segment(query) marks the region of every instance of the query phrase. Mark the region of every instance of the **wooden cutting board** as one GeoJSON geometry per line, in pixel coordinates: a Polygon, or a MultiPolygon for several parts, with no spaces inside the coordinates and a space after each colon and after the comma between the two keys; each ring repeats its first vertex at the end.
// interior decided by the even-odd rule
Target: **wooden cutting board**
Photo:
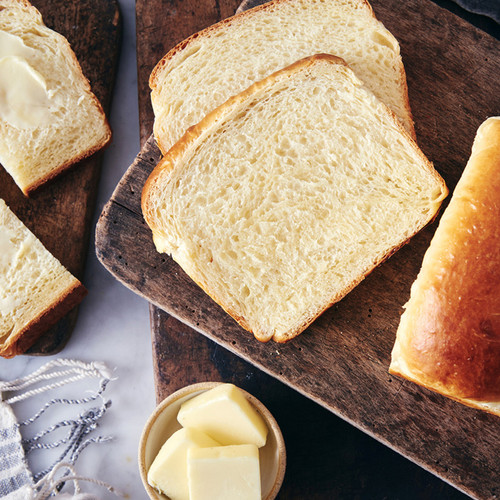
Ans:
{"type": "MultiPolygon", "coordinates": [[[[373,273],[341,302],[322,315],[303,335],[286,345],[260,344],[238,326],[215,304],[168,258],[156,253],[140,211],[140,193],[145,180],[160,157],[153,141],[149,141],[120,183],[99,220],[96,242],[98,257],[118,279],[171,315],[152,310],[154,348],[159,398],[174,387],[178,379],[188,383],[213,374],[199,358],[200,354],[216,356],[216,351],[200,342],[192,346],[181,338],[192,334],[189,328],[181,328],[173,316],[329,410],[390,447],[474,497],[491,498],[498,496],[500,419],[462,406],[410,383],[388,375],[389,358],[400,313],[436,225],[430,226],[373,273]],[[164,335],[167,330],[176,331],[177,337],[164,335]]],[[[400,41],[420,145],[453,189],[466,163],[476,128],[486,116],[500,112],[497,83],[500,67],[499,42],[428,1],[409,0],[403,4],[396,0],[372,1],[376,14],[400,41]]],[[[149,2],[138,2],[138,40],[143,40],[145,57],[139,60],[139,74],[149,71],[162,54],[187,35],[231,13],[232,2],[217,2],[218,11],[208,2],[172,2],[160,17],[149,2]]],[[[146,78],[139,81],[142,138],[151,134],[151,114],[147,112],[149,95],[146,78]]],[[[228,365],[223,378],[231,378],[233,366],[228,365]]],[[[303,468],[312,468],[314,463],[304,457],[303,468]]],[[[404,498],[419,498],[411,491],[405,491],[404,498]]],[[[331,490],[322,498],[335,496],[331,490]]]]}
{"type": "MultiPolygon", "coordinates": [[[[102,158],[102,154],[98,154],[80,163],[37,192],[30,198],[26,198],[5,170],[0,167],[0,195],[13,211],[74,276],[82,280],[96,198],[102,158]]],[[[93,90],[103,106],[105,113],[109,114],[112,90],[116,72],[120,42],[121,20],[116,0],[81,0],[75,3],[64,0],[32,0],[32,4],[40,11],[47,26],[62,34],[68,39],[93,90]]],[[[60,350],[68,340],[77,318],[77,307],[45,334],[27,353],[32,354],[52,354],[60,350]]]]}

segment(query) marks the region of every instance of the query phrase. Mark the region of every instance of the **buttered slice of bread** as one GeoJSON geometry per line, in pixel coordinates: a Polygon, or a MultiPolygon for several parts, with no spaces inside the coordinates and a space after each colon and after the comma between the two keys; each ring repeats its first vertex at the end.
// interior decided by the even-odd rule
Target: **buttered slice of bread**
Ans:
{"type": "Polygon", "coordinates": [[[369,91],[341,59],[327,55],[318,55],[298,62],[253,85],[212,112],[193,128],[167,153],[146,182],[142,197],[143,212],[159,251],[169,253],[196,282],[245,328],[253,332],[259,340],[285,341],[297,335],[323,311],[346,294],[374,268],[433,218],[447,192],[444,182],[390,110],[369,91]]]}
{"type": "Polygon", "coordinates": [[[154,134],[160,148],[164,154],[184,133],[187,128],[195,124],[212,110],[253,83],[303,58],[320,53],[327,53],[343,58],[374,94],[394,111],[411,135],[415,137],[407,90],[406,77],[397,40],[375,17],[371,7],[365,0],[276,0],[223,21],[195,34],[172,49],[156,66],[150,77],[151,97],[155,116],[154,134]]]}
{"type": "Polygon", "coordinates": [[[24,225],[7,206],[4,200],[0,199],[0,356],[8,358],[24,352],[46,331],[84,298],[86,291],[82,284],[67,271],[60,263],[24,225]]]}
{"type": "Polygon", "coordinates": [[[66,39],[44,25],[41,14],[25,0],[0,0],[0,162],[27,196],[40,186],[73,164],[103,148],[111,140],[111,132],[100,103],[92,92],[88,81],[84,76],[75,55],[66,39]]]}

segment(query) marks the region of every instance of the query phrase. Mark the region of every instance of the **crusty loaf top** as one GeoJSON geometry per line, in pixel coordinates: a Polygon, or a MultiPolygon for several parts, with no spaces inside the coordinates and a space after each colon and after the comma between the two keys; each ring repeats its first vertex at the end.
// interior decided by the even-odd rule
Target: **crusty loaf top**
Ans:
{"type": "Polygon", "coordinates": [[[391,367],[393,373],[400,374],[430,388],[459,400],[468,399],[478,402],[500,402],[500,140],[500,117],[486,120],[478,130],[469,161],[451,199],[423,261],[422,268],[411,290],[411,296],[399,326],[391,367]]]}

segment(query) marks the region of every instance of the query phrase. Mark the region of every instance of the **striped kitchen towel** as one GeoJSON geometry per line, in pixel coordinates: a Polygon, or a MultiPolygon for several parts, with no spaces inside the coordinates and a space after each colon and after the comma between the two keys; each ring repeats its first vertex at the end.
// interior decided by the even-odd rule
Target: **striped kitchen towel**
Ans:
{"type": "Polygon", "coordinates": [[[0,403],[0,498],[8,500],[45,500],[49,497],[54,499],[97,500],[95,496],[80,492],[79,481],[89,481],[104,487],[113,493],[118,494],[112,487],[97,479],[78,476],[73,467],[80,454],[89,444],[107,441],[111,438],[99,436],[88,436],[98,427],[98,422],[104,415],[112,402],[104,400],[103,393],[112,376],[103,363],[85,363],[74,360],[57,359],[46,364],[28,376],[12,381],[0,381],[1,398],[0,403]],[[97,378],[100,382],[99,389],[89,396],[77,399],[56,397],[46,402],[36,414],[24,421],[18,422],[11,405],[19,401],[46,393],[63,386],[87,378],[97,378]],[[42,416],[54,405],[84,408],[77,417],[64,420],[53,424],[29,438],[23,437],[24,429],[34,427],[43,420],[42,416]],[[25,456],[34,450],[58,450],[55,460],[42,470],[34,474],[30,470],[25,456]],[[88,403],[100,402],[100,406],[88,408],[88,403]],[[61,438],[60,432],[66,429],[66,435],[61,438]],[[70,485],[73,492],[68,492],[70,485]]]}
{"type": "Polygon", "coordinates": [[[0,402],[0,498],[7,500],[25,500],[32,499],[34,494],[34,481],[32,475],[27,466],[23,449],[21,436],[16,418],[10,406],[4,402],[0,402]]]}

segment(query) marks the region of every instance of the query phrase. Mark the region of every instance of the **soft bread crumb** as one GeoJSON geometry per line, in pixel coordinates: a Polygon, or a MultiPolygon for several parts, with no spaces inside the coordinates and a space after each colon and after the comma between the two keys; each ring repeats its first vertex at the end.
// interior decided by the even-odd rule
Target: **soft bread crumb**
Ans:
{"type": "Polygon", "coordinates": [[[184,133],[186,129],[201,120],[207,113],[250,85],[304,57],[319,53],[327,53],[343,58],[373,93],[394,111],[411,135],[415,137],[412,117],[408,100],[406,78],[398,43],[394,37],[375,17],[370,5],[364,0],[276,0],[214,25],[182,42],[168,53],[158,64],[150,78],[152,104],[155,114],[154,135],[164,154],[184,133]]]}
{"type": "Polygon", "coordinates": [[[0,198],[0,356],[11,357],[23,352],[33,344],[35,340],[82,300],[86,292],[82,284],[65,269],[60,263],[24,225],[0,198]]]}
{"type": "Polygon", "coordinates": [[[325,55],[306,59],[259,82],[211,113],[176,144],[157,167],[146,184],[143,194],[143,211],[159,251],[170,253],[183,269],[237,320],[260,340],[286,341],[298,334],[327,307],[341,298],[378,264],[433,218],[447,192],[443,181],[394,116],[360,81],[341,59],[325,55]]]}
{"type": "Polygon", "coordinates": [[[10,36],[14,36],[18,41],[12,49],[20,54],[8,54],[0,53],[0,57],[19,55],[40,75],[46,85],[51,105],[50,122],[39,126],[20,128],[0,117],[0,162],[23,191],[27,195],[73,164],[103,148],[111,139],[111,131],[101,106],[91,89],[88,80],[84,77],[75,55],[66,39],[44,25],[40,13],[26,1],[10,0],[0,0],[0,30],[10,36]]]}

